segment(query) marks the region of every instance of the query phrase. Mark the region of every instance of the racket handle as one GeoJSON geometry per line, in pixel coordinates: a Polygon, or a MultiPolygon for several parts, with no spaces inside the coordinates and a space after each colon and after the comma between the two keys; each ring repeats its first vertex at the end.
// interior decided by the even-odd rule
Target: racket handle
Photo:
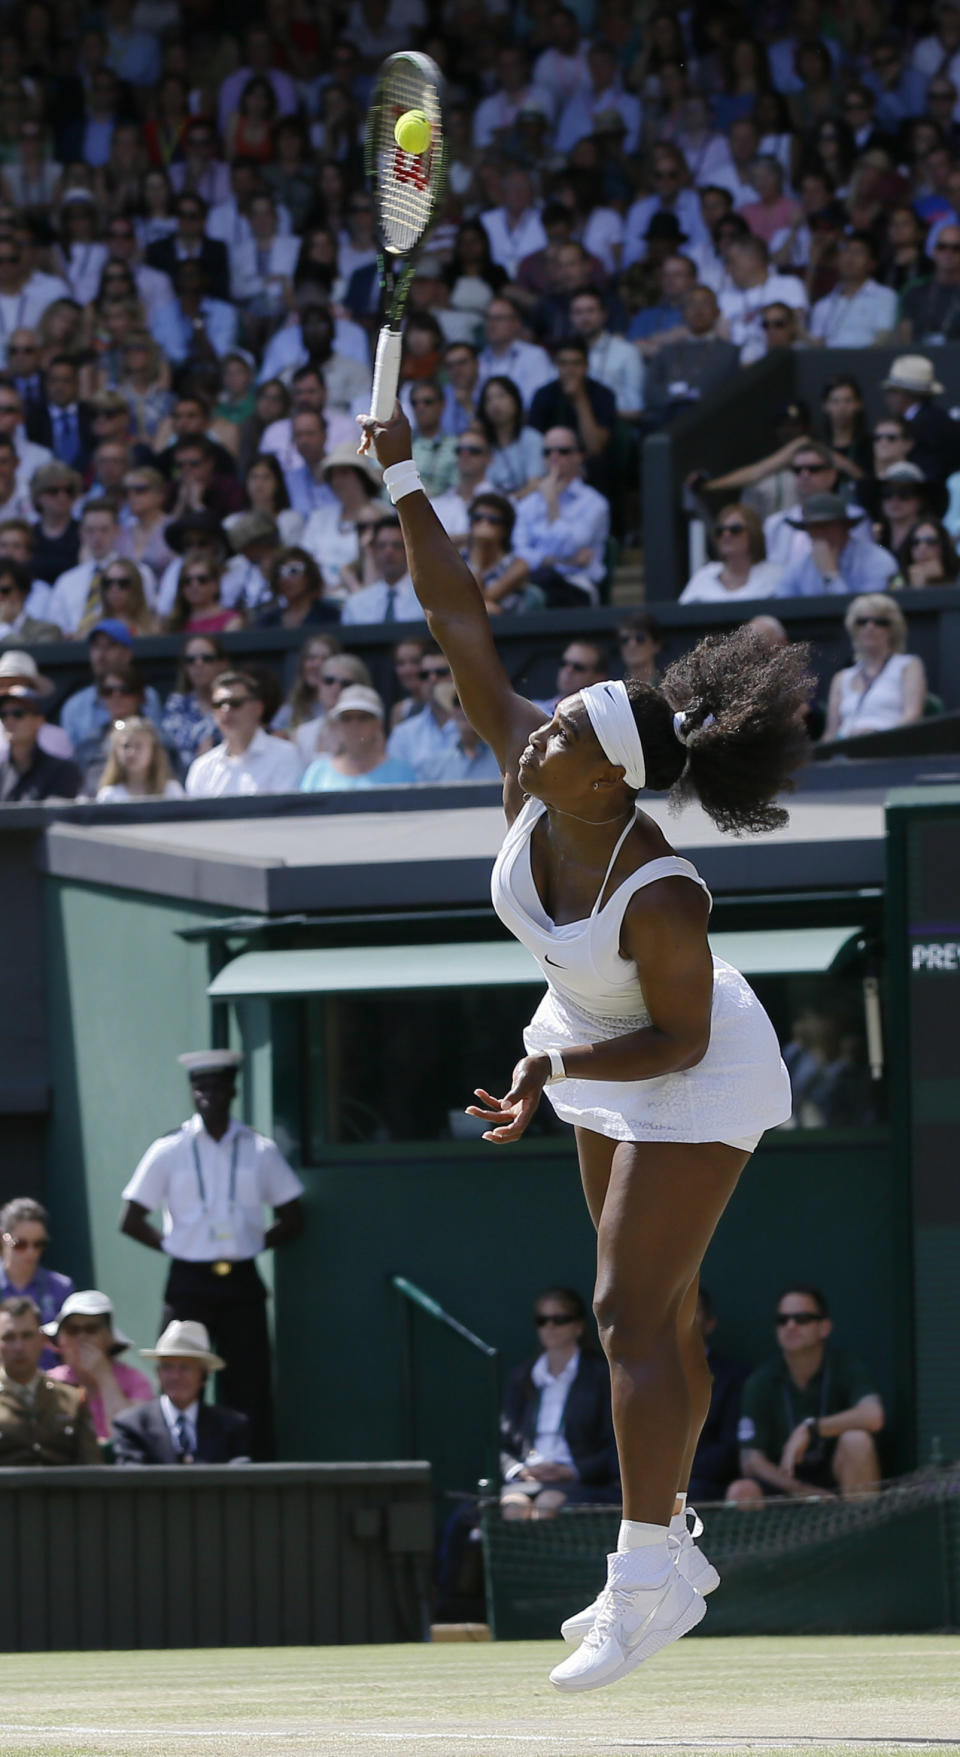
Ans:
{"type": "Polygon", "coordinates": [[[375,363],[372,394],[371,412],[375,420],[386,423],[392,417],[398,389],[402,342],[402,333],[384,326],[379,332],[375,363]]]}

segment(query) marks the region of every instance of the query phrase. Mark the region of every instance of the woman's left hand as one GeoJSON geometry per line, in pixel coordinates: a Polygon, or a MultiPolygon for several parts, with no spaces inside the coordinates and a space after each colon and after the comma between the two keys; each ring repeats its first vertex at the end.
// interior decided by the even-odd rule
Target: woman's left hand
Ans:
{"type": "Polygon", "coordinates": [[[481,1138],[500,1144],[518,1140],[524,1133],[537,1109],[544,1085],[550,1073],[550,1062],[547,1056],[539,1054],[522,1058],[513,1069],[511,1089],[503,1098],[496,1098],[483,1089],[475,1089],[475,1095],[483,1104],[466,1107],[466,1113],[492,1125],[481,1138]]]}

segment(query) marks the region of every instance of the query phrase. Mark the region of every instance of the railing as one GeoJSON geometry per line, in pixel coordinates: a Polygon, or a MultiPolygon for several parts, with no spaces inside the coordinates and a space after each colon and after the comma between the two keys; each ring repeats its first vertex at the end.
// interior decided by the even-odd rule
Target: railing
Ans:
{"type": "Polygon", "coordinates": [[[499,1454],[498,1443],[500,1404],[499,1350],[482,1339],[449,1313],[432,1297],[404,1276],[393,1275],[391,1284],[400,1297],[403,1367],[403,1394],[405,1441],[412,1449],[411,1456],[416,1454],[417,1423],[416,1414],[414,1340],[411,1308],[415,1307],[459,1337],[470,1347],[483,1356],[489,1365],[488,1388],[490,1420],[484,1474],[493,1485],[499,1480],[499,1454]]]}

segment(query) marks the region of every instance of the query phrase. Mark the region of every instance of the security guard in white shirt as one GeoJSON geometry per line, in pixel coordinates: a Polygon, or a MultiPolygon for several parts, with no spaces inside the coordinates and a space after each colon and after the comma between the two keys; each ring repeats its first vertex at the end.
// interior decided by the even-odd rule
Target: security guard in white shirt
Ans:
{"type": "Polygon", "coordinates": [[[123,1192],[120,1231],[171,1257],[161,1328],[178,1318],[206,1324],[215,1348],[229,1363],[217,1379],[217,1400],[249,1416],[253,1459],[264,1460],[274,1456],[270,1349],[266,1315],[266,1290],[256,1268],[256,1253],[287,1242],[303,1231],[302,1184],[272,1141],[230,1117],[242,1055],[225,1049],[182,1054],[178,1059],[189,1075],[196,1114],[148,1148],[123,1192]],[[152,1211],[163,1208],[162,1233],[148,1219],[152,1211]],[[272,1207],[275,1223],[265,1231],[263,1205],[272,1207]]]}

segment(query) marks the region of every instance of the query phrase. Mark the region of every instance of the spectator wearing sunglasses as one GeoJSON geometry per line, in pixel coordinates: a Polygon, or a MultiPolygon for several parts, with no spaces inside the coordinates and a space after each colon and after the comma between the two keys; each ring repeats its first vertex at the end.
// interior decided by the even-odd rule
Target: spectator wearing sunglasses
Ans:
{"type": "Polygon", "coordinates": [[[40,1327],[55,1345],[57,1363],[50,1372],[50,1379],[82,1388],[97,1436],[102,1441],[110,1440],[113,1420],[122,1412],[152,1399],[152,1383],[142,1372],[118,1360],[132,1345],[132,1340],[116,1327],[113,1304],[107,1295],[95,1289],[69,1294],[56,1317],[40,1327]]]}
{"type": "Polygon", "coordinates": [[[885,1428],[884,1408],[871,1371],[832,1340],[833,1327],[825,1297],[817,1288],[799,1284],[785,1289],[776,1304],[775,1323],[779,1354],[749,1376],[743,1388],[739,1429],[741,1476],[730,1485],[725,1499],[736,1503],[757,1505],[770,1496],[804,1498],[821,1493],[859,1496],[877,1491],[881,1477],[874,1436],[885,1428]]]}
{"type": "Polygon", "coordinates": [[[419,782],[439,779],[449,754],[458,741],[459,730],[454,721],[450,707],[438,693],[436,686],[451,679],[451,670],[445,654],[437,648],[426,651],[420,663],[419,677],[424,703],[420,711],[401,721],[390,733],[387,747],[389,755],[408,764],[419,782]]]}
{"type": "Polygon", "coordinates": [[[512,552],[511,543],[516,517],[515,508],[503,494],[483,493],[476,496],[469,509],[469,537],[461,551],[483,594],[490,614],[525,612],[543,607],[543,597],[538,587],[528,586],[529,570],[527,562],[512,552]]]}
{"type": "Polygon", "coordinates": [[[355,591],[343,604],[341,618],[342,624],[423,621],[423,612],[415,593],[408,569],[406,554],[399,521],[387,514],[375,527],[371,547],[372,563],[377,575],[374,582],[355,591]]]}
{"type": "Polygon", "coordinates": [[[184,772],[195,758],[220,740],[212,708],[212,692],[219,675],[230,667],[228,658],[217,638],[207,635],[191,635],[186,638],[173,690],[165,702],[161,727],[165,743],[174,749],[184,772]]]}
{"type": "Polygon", "coordinates": [[[387,509],[377,512],[382,473],[375,459],[357,456],[355,439],[333,448],[321,464],[320,473],[323,482],[331,492],[330,499],[310,514],[303,532],[303,546],[322,566],[325,586],[333,598],[348,596],[351,585],[349,570],[359,570],[362,566],[365,527],[371,534],[387,509]]]}
{"type": "MultiPolygon", "coordinates": [[[[99,688],[107,676],[126,669],[131,662],[134,638],[124,621],[106,618],[89,631],[88,654],[92,682],[71,694],[61,709],[60,722],[76,753],[90,739],[99,740],[114,718],[99,688]]],[[[144,695],[144,711],[158,727],[162,718],[160,698],[152,686],[148,686],[144,695]]]]}
{"type": "MultiPolygon", "coordinates": [[[[372,679],[367,666],[357,655],[347,652],[327,650],[318,665],[309,665],[311,675],[316,678],[316,691],[311,713],[292,722],[293,738],[305,766],[322,753],[331,751],[337,743],[331,713],[346,689],[356,686],[372,689],[372,679]]],[[[315,637],[325,641],[326,637],[315,637]]]]}
{"type": "Polygon", "coordinates": [[[711,602],[772,597],[777,593],[783,572],[782,568],[768,561],[762,523],[754,509],[742,503],[735,503],[724,508],[718,515],[713,528],[713,542],[717,558],[697,570],[688,582],[680,596],[680,603],[711,602]]]}
{"type": "Polygon", "coordinates": [[[854,663],[834,675],[829,691],[825,740],[845,739],[913,723],[922,719],[928,690],[923,660],[906,652],[907,625],[899,605],[885,593],[869,593],[855,598],[846,612],[845,626],[853,647],[854,663]]]}
{"type": "Polygon", "coordinates": [[[267,575],[273,602],[258,613],[257,626],[294,628],[322,626],[339,621],[339,606],[325,601],[323,577],[315,559],[305,549],[293,546],[281,548],[274,558],[267,575]]]}
{"type": "Polygon", "coordinates": [[[222,742],[193,762],[186,778],[186,793],[192,797],[226,797],[297,792],[303,765],[298,751],[288,740],[270,735],[262,724],[265,706],[260,682],[249,673],[226,671],[219,676],[212,692],[212,709],[222,742]]]}
{"type": "Polygon", "coordinates": [[[215,635],[243,628],[243,617],[221,601],[221,563],[207,552],[193,550],[185,555],[178,580],[173,610],[167,621],[167,632],[203,633],[215,635]]]}
{"type": "MultiPolygon", "coordinates": [[[[801,522],[804,505],[811,496],[825,494],[840,495],[841,472],[847,470],[844,461],[836,456],[829,447],[808,438],[793,444],[788,453],[787,460],[796,485],[796,502],[764,519],[764,533],[768,560],[784,567],[800,562],[810,554],[811,541],[801,522]]],[[[869,527],[865,514],[858,505],[851,503],[848,510],[857,515],[857,522],[850,527],[857,538],[869,536],[869,527]]]]}
{"type": "Polygon", "coordinates": [[[623,618],[617,630],[617,641],[623,666],[624,679],[647,683],[655,686],[660,682],[657,661],[662,645],[662,637],[659,623],[648,612],[640,611],[623,618]]]}
{"type": "Polygon", "coordinates": [[[437,683],[433,691],[434,699],[450,715],[450,724],[455,728],[456,736],[449,745],[445,754],[433,768],[429,779],[440,782],[481,781],[499,782],[502,778],[499,764],[490,746],[478,735],[465,714],[454,683],[451,678],[437,683]]]}
{"type": "Polygon", "coordinates": [[[853,532],[863,518],[858,509],[847,506],[837,494],[817,493],[807,499],[797,519],[787,521],[809,538],[810,548],[806,556],[787,564],[778,588],[778,596],[789,597],[870,592],[883,593],[898,568],[894,556],[866,535],[853,537],[853,532]]]}
{"type": "MultiPolygon", "coordinates": [[[[49,1214],[42,1205],[29,1197],[12,1198],[0,1210],[0,1302],[19,1295],[32,1299],[40,1312],[40,1321],[45,1323],[55,1319],[65,1301],[74,1291],[74,1283],[68,1276],[45,1267],[41,1261],[49,1242],[49,1214]]],[[[41,1369],[56,1365],[59,1357],[52,1348],[46,1346],[40,1360],[41,1369]]]]}
{"type": "Polygon", "coordinates": [[[48,754],[39,743],[39,736],[45,720],[43,698],[35,691],[18,684],[6,688],[0,696],[0,724],[7,743],[7,753],[0,763],[0,803],[31,802],[49,798],[74,799],[80,790],[80,773],[74,762],[48,754]]]}
{"type": "Polygon", "coordinates": [[[548,608],[596,603],[605,568],[604,555],[610,527],[610,508],[607,499],[583,480],[583,454],[576,432],[560,425],[547,430],[544,437],[545,474],[536,488],[520,502],[513,547],[530,565],[532,582],[544,591],[548,608]]]}
{"type": "Polygon", "coordinates": [[[512,1520],[554,1517],[565,1504],[619,1500],[620,1490],[612,1425],[609,1373],[605,1360],[586,1343],[587,1314],[582,1300],[573,1288],[555,1286],[544,1289],[535,1301],[533,1315],[538,1341],[538,1353],[513,1370],[507,1381],[501,1417],[501,1516],[512,1520]]]}
{"type": "Polygon", "coordinates": [[[486,433],[478,420],[456,439],[457,476],[453,486],[444,493],[433,497],[432,505],[447,533],[456,541],[467,536],[469,529],[469,510],[477,494],[493,491],[495,486],[489,474],[492,463],[492,449],[486,433]]]}
{"type": "Polygon", "coordinates": [[[929,346],[960,339],[960,225],[950,224],[942,226],[933,249],[934,273],[931,279],[916,282],[905,289],[901,297],[896,339],[898,343],[929,346]]]}
{"type": "Polygon", "coordinates": [[[32,563],[35,577],[51,585],[78,562],[80,547],[80,525],[73,515],[74,503],[82,491],[82,477],[69,466],[54,460],[35,471],[30,484],[31,498],[39,516],[36,527],[32,563]]]}
{"type": "Polygon", "coordinates": [[[956,585],[960,571],[960,558],[949,530],[935,517],[921,517],[912,528],[898,551],[900,566],[900,576],[894,583],[917,589],[933,586],[956,585]]]}

